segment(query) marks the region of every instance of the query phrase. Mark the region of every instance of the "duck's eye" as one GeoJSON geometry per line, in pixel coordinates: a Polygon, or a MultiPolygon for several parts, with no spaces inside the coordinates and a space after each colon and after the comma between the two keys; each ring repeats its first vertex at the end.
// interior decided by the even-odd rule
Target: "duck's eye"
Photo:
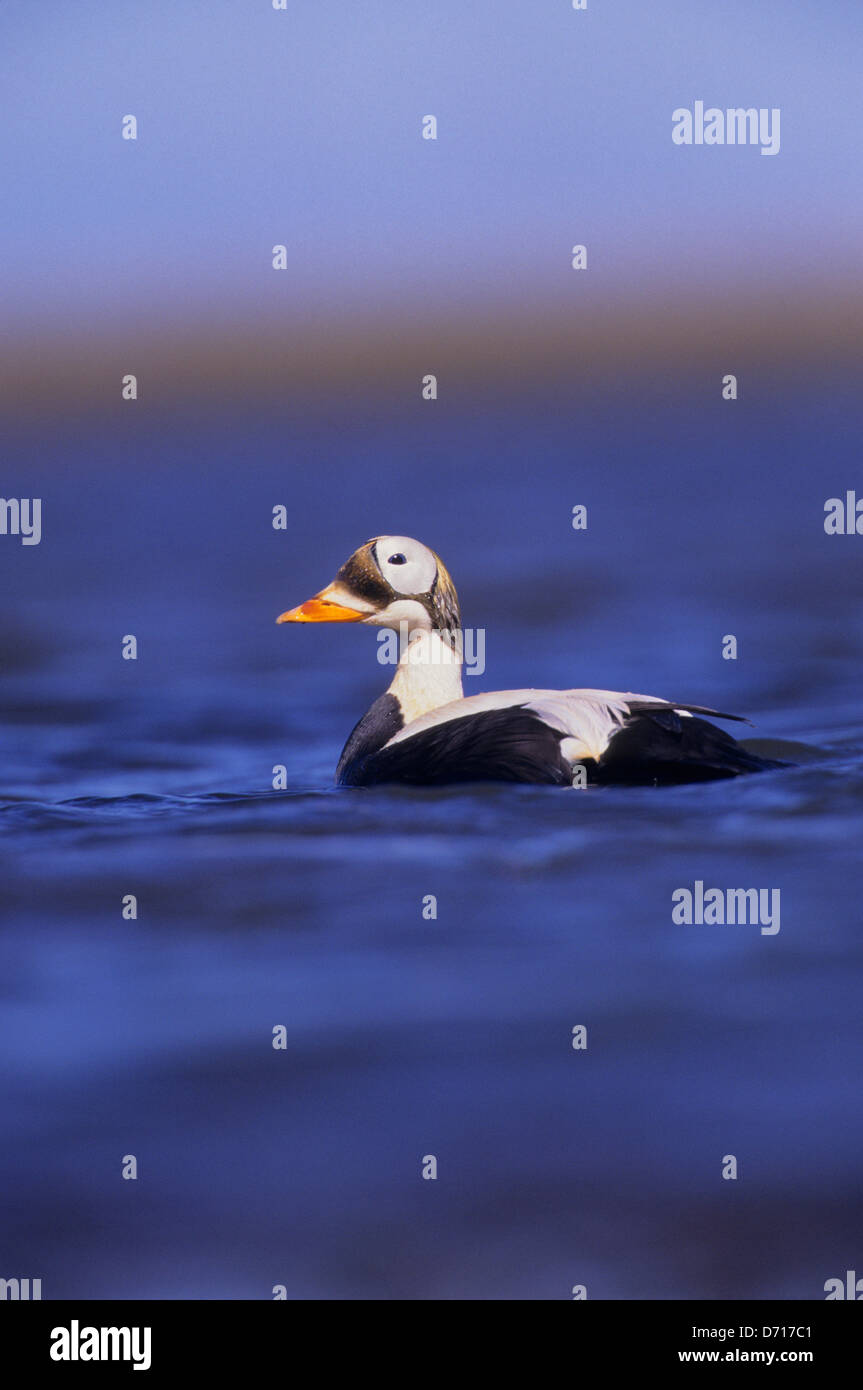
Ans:
{"type": "Polygon", "coordinates": [[[390,564],[394,564],[399,565],[407,563],[406,556],[402,553],[395,553],[389,557],[388,562],[390,564]]]}

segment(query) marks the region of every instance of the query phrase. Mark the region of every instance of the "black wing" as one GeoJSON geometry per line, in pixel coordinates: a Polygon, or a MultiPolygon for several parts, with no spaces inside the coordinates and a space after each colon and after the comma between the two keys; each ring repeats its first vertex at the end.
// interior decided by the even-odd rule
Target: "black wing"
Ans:
{"type": "Polygon", "coordinates": [[[560,742],[563,735],[549,727],[538,715],[522,707],[516,706],[463,716],[429,727],[341,768],[338,777],[342,785],[370,785],[386,783],[402,783],[425,786],[486,781],[524,782],[557,785],[572,785],[571,765],[561,756],[560,742]]]}

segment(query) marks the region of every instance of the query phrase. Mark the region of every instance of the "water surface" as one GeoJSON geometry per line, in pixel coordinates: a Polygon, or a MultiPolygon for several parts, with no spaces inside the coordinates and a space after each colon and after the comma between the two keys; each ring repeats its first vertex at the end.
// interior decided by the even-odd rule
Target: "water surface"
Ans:
{"type": "Polygon", "coordinates": [[[44,496],[43,545],[2,549],[3,891],[3,1274],[43,1278],[44,1297],[268,1297],[278,1283],[294,1298],[565,1298],[578,1282],[595,1298],[812,1298],[861,1260],[861,947],[859,832],[863,795],[859,538],[824,537],[823,499],[853,482],[855,397],[834,384],[829,409],[788,391],[729,421],[696,402],[596,399],[570,411],[563,396],[423,417],[358,411],[311,422],[273,415],[159,417],[123,436],[119,420],[12,440],[24,494],[44,496]],[[335,790],[332,775],[344,737],[386,680],[370,630],[276,628],[274,616],[322,586],[355,546],[380,531],[413,533],[442,552],[460,590],[466,623],[487,628],[487,672],[466,691],[534,685],[631,688],[747,713],[764,752],[794,745],[795,769],[703,787],[575,791],[527,787],[335,790]],[[671,892],[698,879],[711,886],[779,888],[782,927],[673,925],[671,892]],[[590,530],[577,537],[567,519],[576,501],[590,505],[590,530]],[[289,533],[273,532],[268,516],[277,503],[292,503],[289,533]],[[738,634],[739,661],[721,660],[721,637],[738,634]],[[138,636],[138,662],[120,660],[121,637],[138,636]],[[120,1180],[125,1154],[139,1159],[138,1182],[120,1180]],[[587,1051],[570,1046],[575,1024],[588,1026],[587,1051]],[[438,1157],[437,1182],[419,1176],[427,1154],[438,1157]],[[720,1178],[726,1154],[740,1164],[736,1183],[720,1178]],[[138,897],[137,921],[122,920],[125,894],[138,897]],[[276,765],[287,767],[287,790],[271,790],[276,765]],[[272,1049],[275,1026],[287,1029],[287,1049],[272,1049]],[[426,895],[437,897],[437,920],[423,918],[426,895]]]}

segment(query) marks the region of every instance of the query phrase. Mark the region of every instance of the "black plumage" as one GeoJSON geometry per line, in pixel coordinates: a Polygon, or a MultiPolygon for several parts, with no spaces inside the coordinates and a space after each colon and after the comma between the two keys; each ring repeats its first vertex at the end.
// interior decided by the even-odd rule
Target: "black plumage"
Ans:
{"type": "MultiPolygon", "coordinates": [[[[339,761],[336,780],[343,785],[370,785],[392,783],[427,786],[488,781],[501,781],[570,786],[574,768],[561,752],[562,735],[536,713],[522,706],[494,709],[444,721],[389,745],[387,741],[403,726],[397,700],[382,695],[352,732],[339,761]]],[[[678,713],[676,707],[644,703],[632,705],[633,712],[612,735],[599,759],[583,759],[588,784],[663,785],[714,780],[785,766],[750,753],[725,732],[702,718],[678,713]]]]}
{"type": "MultiPolygon", "coordinates": [[[[723,730],[700,717],[680,715],[675,708],[633,705],[634,712],[611,737],[607,747],[587,778],[600,784],[657,785],[715,780],[781,767],[786,764],[760,758],[747,750],[723,730]]],[[[720,715],[716,717],[740,719],[740,716],[720,715]]]]}
{"type": "Polygon", "coordinates": [[[376,699],[364,716],[358,721],[347,740],[340,757],[336,773],[337,783],[344,785],[360,785],[353,774],[373,754],[383,747],[390,739],[404,727],[404,720],[400,704],[396,697],[387,692],[376,699]]]}
{"type": "Polygon", "coordinates": [[[573,778],[569,763],[560,755],[561,736],[532,711],[518,706],[486,711],[452,719],[422,730],[404,740],[347,761],[348,746],[339,763],[338,780],[342,785],[370,785],[382,783],[403,783],[426,786],[485,781],[504,781],[570,786],[573,778]]]}

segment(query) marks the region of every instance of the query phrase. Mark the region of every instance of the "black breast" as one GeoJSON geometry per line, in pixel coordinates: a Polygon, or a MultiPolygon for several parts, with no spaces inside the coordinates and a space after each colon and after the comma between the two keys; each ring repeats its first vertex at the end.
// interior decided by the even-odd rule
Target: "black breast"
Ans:
{"type": "Polygon", "coordinates": [[[386,692],[377,699],[352,731],[341,753],[336,774],[337,781],[343,785],[357,785],[361,783],[353,774],[369,756],[383,747],[405,724],[398,699],[386,692]]]}

